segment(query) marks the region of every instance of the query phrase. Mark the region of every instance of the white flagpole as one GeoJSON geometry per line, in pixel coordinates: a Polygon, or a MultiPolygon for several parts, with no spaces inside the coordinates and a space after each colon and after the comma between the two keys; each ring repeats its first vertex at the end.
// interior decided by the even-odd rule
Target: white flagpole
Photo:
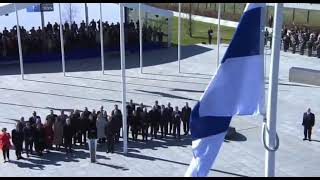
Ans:
{"type": "Polygon", "coordinates": [[[178,59],[179,73],[181,72],[180,66],[181,52],[181,46],[180,48],[181,44],[181,3],[179,3],[179,10],[178,25],[178,59]]]}
{"type": "Polygon", "coordinates": [[[104,30],[103,29],[102,12],[102,5],[100,2],[100,34],[101,50],[101,62],[102,70],[102,74],[104,74],[104,44],[103,37],[104,39],[103,34],[104,30]]]}
{"type": "MultiPolygon", "coordinates": [[[[265,8],[262,8],[261,10],[260,27],[260,54],[264,55],[263,56],[264,63],[263,80],[262,80],[264,83],[265,79],[265,57],[264,40],[264,30],[265,24],[266,8],[265,10],[266,6],[266,3],[263,3],[263,4],[265,8]]],[[[266,114],[265,110],[266,111],[264,107],[262,114],[263,113],[264,118],[266,114]]],[[[263,88],[263,94],[265,94],[265,90],[263,88]]],[[[264,103],[265,101],[265,95],[264,97],[264,103]]]]}
{"type": "Polygon", "coordinates": [[[60,26],[60,36],[61,50],[62,64],[62,68],[64,76],[65,76],[65,58],[64,45],[63,30],[62,24],[61,11],[61,5],[59,2],[59,10],[60,26]]]}
{"type": "MultiPolygon", "coordinates": [[[[270,69],[269,80],[268,102],[267,105],[267,129],[270,133],[266,133],[266,145],[271,148],[274,148],[276,145],[276,128],[277,108],[277,104],[278,82],[279,62],[280,52],[280,41],[282,24],[283,10],[283,3],[276,3],[275,6],[274,23],[274,27],[272,43],[272,49],[270,69]]],[[[275,151],[265,150],[265,157],[266,158],[265,165],[265,177],[275,177],[275,151]]]]}
{"type": "Polygon", "coordinates": [[[124,31],[124,24],[123,26],[124,19],[124,15],[122,3],[119,3],[120,11],[120,46],[121,64],[122,83],[122,113],[123,127],[122,125],[123,133],[122,132],[123,140],[123,151],[126,155],[127,151],[127,127],[126,108],[126,87],[125,68],[126,70],[125,63],[125,50],[124,31]]]}
{"type": "Polygon", "coordinates": [[[219,58],[221,57],[219,57],[220,49],[220,27],[221,11],[221,3],[218,3],[218,21],[217,36],[217,67],[219,66],[220,62],[219,58]]]}
{"type": "Polygon", "coordinates": [[[16,15],[17,30],[18,44],[19,56],[20,64],[21,76],[24,81],[24,73],[23,58],[21,43],[20,27],[19,24],[18,12],[16,7],[16,3],[14,3],[14,4],[16,15]]]}
{"type": "Polygon", "coordinates": [[[85,5],[85,16],[86,22],[86,26],[87,28],[89,24],[88,13],[88,7],[86,2],[85,5]]]}
{"type": "Polygon", "coordinates": [[[140,44],[139,42],[140,46],[140,72],[143,73],[143,46],[142,42],[143,44],[142,39],[142,24],[141,9],[141,3],[139,3],[139,40],[140,44]]]}

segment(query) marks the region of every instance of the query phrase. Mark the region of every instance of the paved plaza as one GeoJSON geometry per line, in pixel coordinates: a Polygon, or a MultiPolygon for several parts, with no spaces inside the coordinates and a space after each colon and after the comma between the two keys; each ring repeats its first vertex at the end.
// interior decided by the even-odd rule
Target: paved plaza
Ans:
{"type": "MultiPolygon", "coordinates": [[[[77,60],[66,60],[66,77],[61,72],[61,62],[33,63],[25,64],[25,80],[21,80],[19,64],[12,64],[0,65],[0,127],[7,127],[11,132],[16,120],[23,116],[28,119],[34,110],[44,119],[51,109],[84,109],[85,105],[90,109],[99,109],[102,104],[109,114],[113,108],[114,104],[121,104],[121,97],[120,54],[106,54],[105,61],[105,73],[101,74],[100,58],[77,60]]],[[[75,149],[74,156],[67,157],[63,152],[53,151],[42,158],[38,158],[33,156],[26,160],[16,161],[14,151],[10,151],[11,163],[0,163],[0,171],[2,176],[162,176],[183,176],[188,167],[192,157],[190,136],[184,136],[179,142],[170,137],[166,139],[143,142],[128,142],[129,151],[126,155],[122,153],[122,144],[116,145],[116,154],[105,154],[105,147],[98,147],[97,157],[99,163],[90,163],[88,149],[75,149]]],[[[320,59],[288,53],[281,52],[279,79],[277,129],[280,140],[280,147],[276,154],[276,176],[319,176],[320,142],[320,136],[318,118],[320,114],[319,104],[320,100],[319,87],[294,83],[289,83],[289,69],[294,66],[320,70],[320,59]],[[313,137],[313,141],[302,141],[303,136],[302,117],[303,113],[309,106],[315,114],[316,119],[313,137]]],[[[128,53],[126,57],[127,71],[127,100],[133,99],[136,103],[142,102],[146,105],[152,106],[156,100],[165,105],[169,102],[174,106],[182,107],[187,102],[193,107],[206,87],[216,69],[216,52],[213,46],[199,44],[182,48],[181,73],[178,73],[177,48],[164,49],[144,52],[144,73],[140,74],[139,63],[139,55],[128,53]]],[[[264,176],[264,163],[265,153],[261,139],[262,116],[243,116],[234,118],[231,124],[238,132],[236,138],[226,141],[223,145],[209,176],[264,176]]],[[[270,61],[270,50],[266,49],[266,56],[268,66],[270,61]]],[[[268,84],[268,73],[265,85],[267,94],[268,84]]],[[[223,44],[221,52],[224,53],[227,46],[223,44]]]]}

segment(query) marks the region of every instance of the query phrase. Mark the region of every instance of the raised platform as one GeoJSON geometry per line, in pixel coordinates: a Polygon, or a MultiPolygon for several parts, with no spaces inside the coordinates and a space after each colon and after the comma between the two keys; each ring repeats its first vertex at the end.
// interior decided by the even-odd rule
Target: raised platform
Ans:
{"type": "Polygon", "coordinates": [[[289,73],[289,81],[292,82],[306,84],[311,85],[315,85],[320,86],[320,71],[318,70],[304,68],[296,67],[291,67],[289,73]]]}

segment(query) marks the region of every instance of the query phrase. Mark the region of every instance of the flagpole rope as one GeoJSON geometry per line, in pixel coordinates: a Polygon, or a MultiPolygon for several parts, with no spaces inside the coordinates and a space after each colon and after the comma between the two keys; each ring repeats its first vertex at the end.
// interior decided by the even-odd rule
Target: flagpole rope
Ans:
{"type": "Polygon", "coordinates": [[[268,131],[265,120],[263,123],[263,136],[262,134],[264,148],[268,150],[269,151],[274,152],[278,150],[280,143],[279,138],[277,132],[276,135],[276,143],[275,147],[272,148],[267,146],[266,143],[266,137],[265,139],[266,132],[269,133],[269,129],[268,131]]]}

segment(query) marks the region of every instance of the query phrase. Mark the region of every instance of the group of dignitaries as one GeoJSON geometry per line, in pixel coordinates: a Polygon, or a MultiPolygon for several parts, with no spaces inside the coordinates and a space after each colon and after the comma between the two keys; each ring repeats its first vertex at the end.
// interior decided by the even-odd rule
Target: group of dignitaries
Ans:
{"type": "MultiPolygon", "coordinates": [[[[304,55],[306,50],[307,57],[308,56],[314,56],[314,55],[318,58],[320,58],[320,33],[315,31],[311,31],[310,28],[300,28],[297,26],[292,27],[294,28],[289,28],[285,26],[282,30],[281,37],[282,42],[281,46],[285,53],[286,52],[290,50],[294,54],[298,51],[300,55],[304,55]]],[[[266,46],[268,39],[270,42],[270,48],[271,46],[272,36],[271,32],[270,34],[266,28],[265,35],[265,44],[266,46]]]]}
{"type": "MultiPolygon", "coordinates": [[[[53,109],[47,116],[43,125],[40,116],[35,112],[26,122],[23,116],[17,123],[11,134],[7,133],[7,129],[3,128],[0,134],[0,148],[3,152],[4,162],[9,158],[9,150],[12,146],[10,140],[11,139],[17,156],[17,160],[22,159],[23,143],[25,152],[28,157],[35,152],[37,156],[43,156],[43,150],[48,152],[54,148],[60,151],[63,145],[67,154],[72,153],[72,147],[77,145],[78,142],[81,146],[86,144],[88,139],[97,139],[98,143],[106,143],[106,153],[114,153],[114,144],[118,143],[120,138],[120,133],[122,128],[122,113],[118,106],[114,104],[114,108],[109,115],[102,105],[98,113],[93,109],[91,113],[86,107],[81,113],[79,110],[72,110],[69,115],[65,114],[63,109],[60,115],[55,115],[53,109]]],[[[191,110],[187,102],[180,112],[177,105],[174,109],[169,102],[166,108],[163,104],[160,106],[157,100],[149,112],[145,105],[141,104],[136,106],[131,99],[126,107],[127,117],[127,129],[129,139],[129,129],[131,132],[133,141],[137,141],[140,133],[143,141],[147,141],[149,136],[151,140],[153,139],[164,138],[171,134],[175,139],[180,139],[180,133],[181,121],[183,125],[184,135],[189,134],[189,121],[191,110]]]]}

